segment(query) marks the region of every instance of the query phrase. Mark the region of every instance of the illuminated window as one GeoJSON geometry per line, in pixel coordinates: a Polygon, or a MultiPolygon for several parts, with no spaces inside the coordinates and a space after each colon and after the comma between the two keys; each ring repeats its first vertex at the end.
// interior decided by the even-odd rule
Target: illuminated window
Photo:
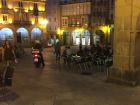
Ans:
{"type": "Polygon", "coordinates": [[[31,32],[32,38],[33,39],[38,39],[41,35],[42,33],[40,29],[38,28],[33,28],[31,32]]]}
{"type": "Polygon", "coordinates": [[[62,26],[68,26],[68,17],[63,17],[62,20],[62,26]]]}
{"type": "Polygon", "coordinates": [[[36,3],[34,3],[34,11],[33,11],[35,16],[38,16],[38,4],[36,3]]]}
{"type": "Polygon", "coordinates": [[[3,21],[7,21],[7,16],[5,15],[3,15],[3,21]]]}
{"type": "Polygon", "coordinates": [[[19,7],[23,7],[23,2],[20,2],[19,0],[18,5],[19,7]]]}

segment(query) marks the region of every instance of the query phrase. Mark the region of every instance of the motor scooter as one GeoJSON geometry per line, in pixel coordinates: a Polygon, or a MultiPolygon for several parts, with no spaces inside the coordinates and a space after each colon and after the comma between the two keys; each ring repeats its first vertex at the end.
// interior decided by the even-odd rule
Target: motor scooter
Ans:
{"type": "Polygon", "coordinates": [[[37,66],[37,68],[41,66],[41,60],[40,51],[37,49],[33,49],[32,51],[33,59],[35,66],[36,68],[37,66]]]}

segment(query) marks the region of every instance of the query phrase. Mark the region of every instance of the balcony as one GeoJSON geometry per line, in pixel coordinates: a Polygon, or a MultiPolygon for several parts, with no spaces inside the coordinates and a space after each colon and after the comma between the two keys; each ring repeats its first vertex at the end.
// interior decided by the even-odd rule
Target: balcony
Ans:
{"type": "Polygon", "coordinates": [[[1,9],[0,7],[0,13],[3,14],[8,14],[13,11],[13,10],[6,7],[2,7],[1,9]]]}
{"type": "Polygon", "coordinates": [[[69,1],[60,1],[60,5],[64,5],[71,4],[80,3],[91,2],[91,0],[80,0],[82,1],[76,0],[71,0],[69,1]]]}
{"type": "Polygon", "coordinates": [[[84,25],[80,23],[78,24],[74,23],[70,23],[69,22],[68,27],[80,27],[84,26],[84,25]]]}
{"type": "Polygon", "coordinates": [[[44,2],[45,4],[46,0],[33,0],[35,1],[27,0],[23,0],[21,1],[28,2],[44,2]]]}
{"type": "Polygon", "coordinates": [[[21,26],[22,25],[23,26],[27,26],[31,25],[31,21],[27,21],[21,20],[23,21],[17,20],[13,22],[14,25],[21,26]]]}

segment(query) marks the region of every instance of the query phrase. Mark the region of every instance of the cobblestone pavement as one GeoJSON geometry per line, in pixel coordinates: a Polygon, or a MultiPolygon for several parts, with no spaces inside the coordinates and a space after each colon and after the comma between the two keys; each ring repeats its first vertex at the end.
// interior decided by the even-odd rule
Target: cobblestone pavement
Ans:
{"type": "Polygon", "coordinates": [[[40,68],[38,69],[34,67],[31,55],[28,52],[25,57],[20,60],[16,67],[13,80],[13,85],[11,91],[11,95],[7,96],[5,99],[0,101],[0,105],[140,105],[140,86],[134,87],[130,87],[124,86],[108,83],[105,82],[106,76],[105,78],[105,73],[95,72],[91,75],[83,75],[77,72],[73,72],[69,70],[67,70],[65,66],[61,66],[57,63],[55,62],[55,58],[51,50],[46,50],[47,55],[43,57],[45,57],[45,64],[46,64],[45,68],[40,68]]]}

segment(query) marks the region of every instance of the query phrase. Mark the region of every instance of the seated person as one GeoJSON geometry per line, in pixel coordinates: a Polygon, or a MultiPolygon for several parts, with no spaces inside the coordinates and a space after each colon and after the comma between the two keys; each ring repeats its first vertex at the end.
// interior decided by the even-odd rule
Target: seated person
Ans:
{"type": "Polygon", "coordinates": [[[84,51],[82,49],[78,51],[77,54],[79,56],[84,56],[84,51]]]}
{"type": "Polygon", "coordinates": [[[72,51],[69,45],[66,50],[66,55],[68,56],[72,55],[72,51]]]}

